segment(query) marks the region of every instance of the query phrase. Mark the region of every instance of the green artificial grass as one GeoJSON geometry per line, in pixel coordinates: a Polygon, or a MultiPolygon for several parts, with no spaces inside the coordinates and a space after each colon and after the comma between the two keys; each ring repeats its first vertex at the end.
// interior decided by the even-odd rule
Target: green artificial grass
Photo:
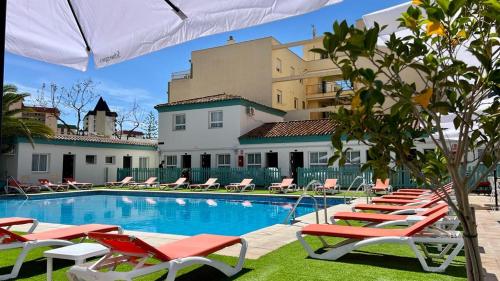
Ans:
{"type": "MultiPolygon", "coordinates": [[[[406,280],[410,281],[429,280],[435,281],[446,280],[466,280],[465,264],[463,255],[459,256],[448,268],[445,273],[427,273],[422,270],[418,261],[407,246],[403,245],[386,244],[366,247],[357,252],[345,256],[337,261],[326,261],[307,258],[306,253],[298,242],[293,242],[256,260],[247,259],[243,270],[235,276],[229,278],[216,270],[207,266],[194,266],[179,272],[177,280],[181,281],[192,280],[221,280],[256,281],[263,280],[284,281],[295,280],[299,281],[334,280],[356,281],[361,280],[406,280]]],[[[24,264],[17,280],[45,280],[46,260],[42,256],[43,252],[49,248],[40,248],[31,252],[24,264]]],[[[10,271],[19,250],[7,250],[2,252],[2,257],[0,261],[0,274],[4,274],[10,271]]],[[[54,259],[54,280],[66,280],[65,272],[73,263],[69,261],[54,259]]],[[[162,271],[134,280],[164,280],[166,271],[162,271]]],[[[234,264],[238,258],[212,255],[212,257],[234,264]]],[[[314,247],[319,247],[320,241],[312,237],[307,237],[308,241],[313,243],[314,247]]],[[[330,242],[339,241],[330,239],[330,242]]]]}

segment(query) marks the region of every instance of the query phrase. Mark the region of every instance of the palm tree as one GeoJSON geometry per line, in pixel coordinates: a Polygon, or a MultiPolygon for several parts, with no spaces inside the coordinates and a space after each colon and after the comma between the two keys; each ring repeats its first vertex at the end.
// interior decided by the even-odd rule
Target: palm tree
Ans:
{"type": "Polygon", "coordinates": [[[3,145],[0,152],[5,152],[12,148],[8,143],[8,140],[15,137],[26,137],[34,148],[34,142],[33,138],[38,137],[48,138],[54,134],[51,128],[50,128],[40,121],[21,117],[23,112],[30,112],[30,110],[22,107],[18,108],[12,108],[13,105],[20,103],[30,94],[26,93],[18,93],[18,88],[14,85],[4,85],[3,90],[2,113],[2,119],[1,136],[3,145]]]}

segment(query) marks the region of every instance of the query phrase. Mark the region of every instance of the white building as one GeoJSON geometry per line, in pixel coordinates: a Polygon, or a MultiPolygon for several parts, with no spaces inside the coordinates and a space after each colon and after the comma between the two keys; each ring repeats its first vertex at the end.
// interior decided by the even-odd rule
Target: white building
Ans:
{"type": "Polygon", "coordinates": [[[89,135],[93,135],[104,136],[108,137],[113,135],[116,130],[116,121],[117,113],[110,110],[109,107],[102,97],[100,97],[94,109],[88,112],[85,116],[83,120],[84,124],[84,131],[88,132],[89,135]]]}
{"type": "MultiPolygon", "coordinates": [[[[157,105],[156,108],[159,113],[159,140],[160,160],[164,160],[167,167],[190,168],[244,167],[267,168],[280,168],[282,175],[296,177],[298,167],[327,167],[329,158],[333,152],[331,144],[331,136],[335,129],[334,123],[328,119],[289,121],[284,121],[286,112],[257,103],[238,96],[222,94],[157,105]]],[[[348,155],[348,164],[358,166],[366,162],[368,158],[366,145],[356,142],[352,142],[347,145],[352,149],[348,155]]],[[[431,142],[419,144],[418,149],[422,151],[435,148],[431,142]]]]}
{"type": "Polygon", "coordinates": [[[154,168],[158,166],[158,155],[156,142],[147,140],[123,140],[92,136],[58,135],[50,139],[36,139],[34,148],[25,138],[18,138],[15,142],[15,149],[8,154],[3,154],[0,169],[2,177],[12,176],[22,182],[37,183],[38,179],[48,179],[54,182],[62,182],[64,178],[73,178],[81,182],[89,182],[100,185],[106,182],[116,180],[117,168],[154,168]]]}

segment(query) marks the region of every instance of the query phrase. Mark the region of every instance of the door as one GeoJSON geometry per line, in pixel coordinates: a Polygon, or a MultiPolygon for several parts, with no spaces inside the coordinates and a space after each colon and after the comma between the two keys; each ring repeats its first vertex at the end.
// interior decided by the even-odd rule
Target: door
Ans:
{"type": "Polygon", "coordinates": [[[191,167],[191,155],[182,155],[181,162],[182,168],[184,169],[186,168],[190,169],[191,167]]]}
{"type": "Polygon", "coordinates": [[[64,154],[63,157],[63,164],[62,177],[62,181],[65,182],[65,179],[69,179],[70,178],[74,180],[75,178],[74,171],[75,171],[74,167],[75,159],[75,155],[69,154],[64,154]]]}
{"type": "Polygon", "coordinates": [[[209,154],[202,154],[201,157],[201,168],[211,168],[211,155],[209,154]]]}
{"type": "Polygon", "coordinates": [[[132,167],[132,157],[130,156],[124,156],[123,159],[123,168],[126,169],[131,169],[132,167]]]}
{"type": "Polygon", "coordinates": [[[270,153],[266,153],[266,162],[267,168],[278,168],[278,153],[276,152],[268,152],[270,153]]]}
{"type": "Polygon", "coordinates": [[[304,153],[302,152],[291,152],[290,155],[290,176],[294,179],[294,183],[298,185],[298,168],[304,167],[304,153]]]}

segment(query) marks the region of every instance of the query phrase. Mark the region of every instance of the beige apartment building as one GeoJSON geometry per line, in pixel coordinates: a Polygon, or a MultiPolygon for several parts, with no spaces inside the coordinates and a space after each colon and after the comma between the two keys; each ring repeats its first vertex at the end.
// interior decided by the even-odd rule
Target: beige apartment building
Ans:
{"type": "Polygon", "coordinates": [[[190,70],[173,73],[169,83],[168,96],[168,102],[172,102],[220,94],[236,95],[287,112],[286,120],[296,120],[319,119],[328,117],[328,112],[335,110],[335,106],[342,104],[349,104],[352,93],[350,82],[342,79],[340,70],[334,66],[331,60],[309,51],[322,45],[322,37],[317,37],[312,39],[284,44],[272,37],[268,37],[239,43],[230,37],[226,45],[192,52],[190,70]],[[301,49],[303,55],[299,55],[292,50],[301,49]],[[336,95],[339,89],[343,90],[339,98],[336,95]]]}

